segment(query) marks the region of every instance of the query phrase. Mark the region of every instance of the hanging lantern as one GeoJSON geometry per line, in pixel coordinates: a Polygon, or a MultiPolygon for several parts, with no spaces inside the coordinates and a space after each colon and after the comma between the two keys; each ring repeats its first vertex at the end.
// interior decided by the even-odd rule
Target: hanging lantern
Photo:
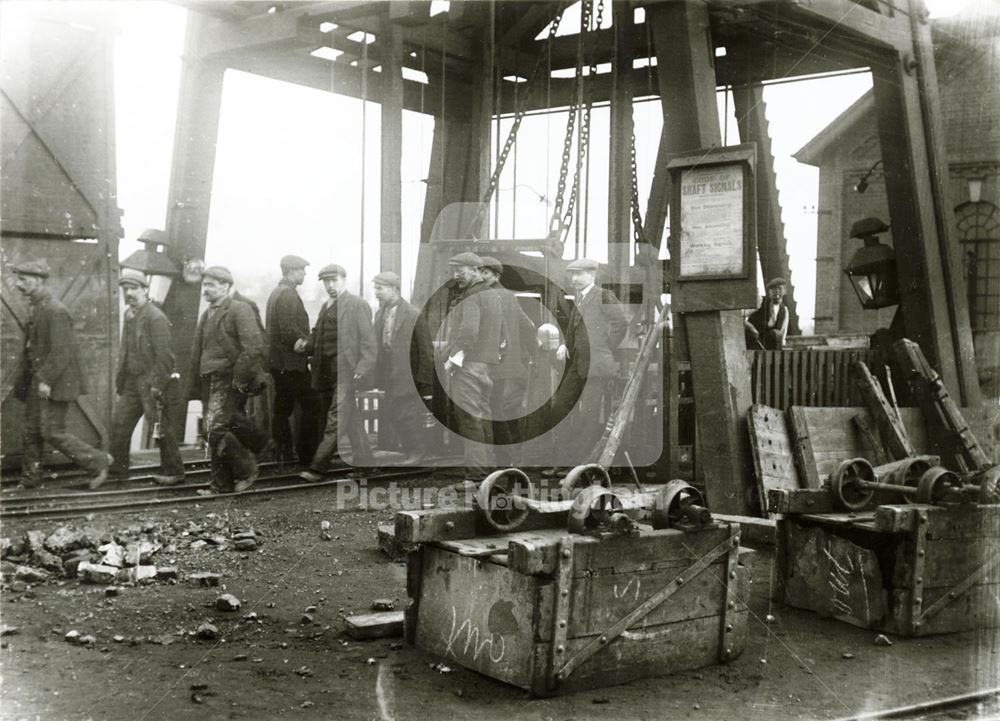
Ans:
{"type": "Polygon", "coordinates": [[[864,245],[856,251],[844,270],[852,285],[863,309],[877,309],[892,306],[899,303],[898,279],[894,252],[891,247],[880,242],[877,234],[889,231],[889,226],[877,218],[869,217],[853,223],[850,237],[864,240],[864,245]]]}
{"type": "Polygon", "coordinates": [[[172,259],[168,257],[164,249],[169,243],[169,238],[164,231],[156,229],[145,229],[136,240],[144,245],[144,249],[134,252],[120,263],[120,267],[138,270],[150,278],[149,294],[151,299],[161,302],[165,299],[174,278],[180,275],[180,270],[172,259]]]}

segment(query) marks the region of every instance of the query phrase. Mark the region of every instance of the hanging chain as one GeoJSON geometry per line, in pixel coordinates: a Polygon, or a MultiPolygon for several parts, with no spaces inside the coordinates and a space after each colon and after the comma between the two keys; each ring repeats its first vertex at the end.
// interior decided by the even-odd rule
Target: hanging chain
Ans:
{"type": "Polygon", "coordinates": [[[631,198],[630,202],[633,227],[633,241],[636,245],[636,251],[638,252],[640,245],[646,243],[643,225],[643,219],[640,210],[638,191],[637,176],[636,145],[634,127],[634,115],[633,117],[633,127],[631,136],[630,155],[631,189],[631,198]]]}
{"type": "MultiPolygon", "coordinates": [[[[522,107],[516,107],[512,125],[498,157],[496,163],[481,201],[482,205],[470,226],[469,231],[475,231],[479,227],[485,215],[490,202],[495,191],[508,156],[514,144],[518,130],[527,111],[522,107]]],[[[525,105],[529,105],[529,100],[533,98],[538,87],[536,80],[544,62],[551,50],[551,45],[561,23],[564,8],[562,5],[550,24],[545,48],[537,57],[535,64],[526,84],[525,105]]]]}

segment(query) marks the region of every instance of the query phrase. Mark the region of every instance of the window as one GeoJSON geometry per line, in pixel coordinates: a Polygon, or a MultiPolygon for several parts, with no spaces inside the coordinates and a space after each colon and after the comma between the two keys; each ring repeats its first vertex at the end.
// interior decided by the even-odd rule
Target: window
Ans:
{"type": "Polygon", "coordinates": [[[968,288],[970,321],[973,331],[1000,330],[1000,212],[996,206],[988,202],[968,202],[957,207],[955,213],[959,239],[962,245],[964,266],[968,288]]]}

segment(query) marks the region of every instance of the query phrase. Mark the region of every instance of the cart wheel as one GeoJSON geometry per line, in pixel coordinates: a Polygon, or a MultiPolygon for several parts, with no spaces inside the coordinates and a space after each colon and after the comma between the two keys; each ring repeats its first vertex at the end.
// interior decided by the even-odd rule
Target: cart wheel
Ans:
{"type": "Polygon", "coordinates": [[[961,481],[955,473],[939,466],[935,466],[924,473],[920,478],[917,495],[917,502],[923,504],[933,504],[943,502],[953,489],[961,489],[961,481]]]}
{"type": "Polygon", "coordinates": [[[599,464],[585,464],[574,467],[560,482],[560,490],[564,499],[573,499],[579,491],[590,486],[595,485],[610,489],[611,483],[607,470],[599,464]]]}
{"type": "Polygon", "coordinates": [[[835,498],[846,510],[857,511],[866,507],[871,501],[874,495],[874,489],[861,484],[875,482],[875,472],[869,461],[862,458],[856,458],[841,462],[829,478],[830,486],[835,498]]]}
{"type": "Polygon", "coordinates": [[[654,529],[661,530],[675,526],[683,518],[688,507],[694,505],[701,507],[705,506],[704,497],[698,489],[679,479],[675,479],[668,482],[655,496],[651,522],[654,529]]]}
{"type": "Polygon", "coordinates": [[[931,462],[924,458],[917,457],[908,459],[908,463],[892,478],[885,482],[906,486],[913,490],[908,493],[904,492],[898,493],[899,501],[903,503],[909,503],[913,502],[914,498],[918,493],[920,480],[927,471],[931,469],[931,462]]]}
{"type": "Polygon", "coordinates": [[[609,524],[613,515],[621,512],[623,507],[620,499],[608,489],[598,485],[591,485],[578,492],[570,510],[567,527],[569,532],[580,534],[594,531],[609,524]]]}
{"type": "Polygon", "coordinates": [[[480,485],[476,493],[477,503],[487,523],[493,528],[500,531],[512,531],[523,523],[529,512],[522,500],[534,498],[534,490],[529,477],[521,469],[509,468],[492,472],[480,485]]]}

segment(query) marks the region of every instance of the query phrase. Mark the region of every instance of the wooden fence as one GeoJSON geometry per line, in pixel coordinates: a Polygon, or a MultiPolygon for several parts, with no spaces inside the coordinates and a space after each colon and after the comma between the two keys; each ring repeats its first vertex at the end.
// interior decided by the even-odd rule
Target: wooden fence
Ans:
{"type": "MultiPolygon", "coordinates": [[[[877,377],[883,377],[881,356],[877,351],[868,349],[816,350],[748,351],[753,399],[757,403],[784,410],[792,406],[852,407],[864,405],[853,380],[851,364],[859,360],[865,362],[877,377]]],[[[896,393],[901,391],[901,383],[897,382],[896,393]]]]}

